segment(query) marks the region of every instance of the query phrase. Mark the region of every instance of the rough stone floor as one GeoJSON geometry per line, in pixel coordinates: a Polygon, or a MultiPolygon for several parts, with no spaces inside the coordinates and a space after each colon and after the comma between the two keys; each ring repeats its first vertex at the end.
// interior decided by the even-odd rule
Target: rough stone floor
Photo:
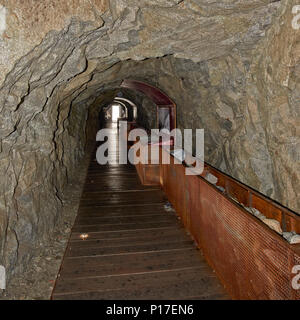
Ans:
{"type": "MultiPolygon", "coordinates": [[[[229,299],[221,284],[185,231],[176,216],[175,212],[166,211],[164,205],[167,201],[162,191],[157,187],[147,187],[141,185],[134,166],[130,165],[99,165],[93,156],[89,168],[78,212],[51,299],[229,299]]],[[[113,158],[118,157],[117,128],[112,131],[113,158]]]]}

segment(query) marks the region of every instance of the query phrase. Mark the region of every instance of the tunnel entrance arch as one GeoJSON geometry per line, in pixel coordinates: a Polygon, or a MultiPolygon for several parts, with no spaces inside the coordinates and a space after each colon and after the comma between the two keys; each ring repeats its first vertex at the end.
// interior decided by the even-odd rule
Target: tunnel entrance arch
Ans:
{"type": "Polygon", "coordinates": [[[126,104],[126,103],[130,105],[132,110],[132,117],[129,117],[131,121],[132,120],[136,120],[137,118],[137,107],[135,103],[134,103],[130,100],[126,98],[121,97],[117,97],[113,100],[116,102],[121,103],[121,102],[125,104],[126,104]]]}
{"type": "Polygon", "coordinates": [[[170,97],[158,88],[151,85],[147,83],[141,81],[129,79],[125,79],[121,84],[121,88],[125,88],[135,90],[140,92],[144,94],[154,102],[157,108],[156,113],[157,111],[157,127],[160,129],[166,128],[170,131],[176,128],[177,124],[176,117],[176,104],[172,101],[170,97]]]}
{"type": "MultiPolygon", "coordinates": [[[[109,97],[110,95],[110,99],[102,99],[99,116],[99,126],[100,128],[108,121],[112,119],[111,114],[107,117],[106,115],[111,105],[116,104],[120,105],[124,108],[125,112],[119,119],[127,120],[129,125],[133,127],[140,125],[144,127],[148,130],[153,129],[158,129],[162,132],[162,129],[167,129],[166,135],[166,139],[169,139],[169,132],[170,132],[177,127],[176,114],[176,105],[170,97],[158,88],[145,82],[129,79],[124,79],[118,87],[114,87],[102,92],[101,95],[109,97]],[[150,106],[139,105],[140,98],[143,101],[142,95],[149,100],[150,106]],[[145,108],[149,108],[149,113],[147,112],[145,108]],[[139,112],[139,107],[141,107],[141,112],[139,112]]],[[[171,134],[170,142],[174,142],[171,134]]]]}

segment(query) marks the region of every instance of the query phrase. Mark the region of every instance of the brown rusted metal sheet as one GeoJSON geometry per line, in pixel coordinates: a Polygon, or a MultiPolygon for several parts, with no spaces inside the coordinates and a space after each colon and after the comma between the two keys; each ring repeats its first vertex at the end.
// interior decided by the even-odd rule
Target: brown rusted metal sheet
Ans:
{"type": "Polygon", "coordinates": [[[199,180],[197,176],[187,176],[186,179],[186,191],[185,189],[186,194],[187,216],[188,222],[187,224],[191,234],[198,244],[200,243],[199,235],[201,230],[200,225],[200,219],[199,214],[200,216],[199,205],[199,195],[200,189],[199,180]]]}
{"type": "MultiPolygon", "coordinates": [[[[159,164],[154,164],[151,163],[151,145],[145,144],[147,145],[140,145],[140,149],[137,153],[137,156],[141,158],[139,162],[135,164],[135,166],[141,182],[143,185],[152,186],[159,186],[160,184],[160,168],[159,164]],[[144,153],[143,149],[148,149],[147,154],[147,159],[144,158],[145,153],[144,153]]],[[[159,163],[159,159],[157,159],[157,162],[159,163]]]]}
{"type": "Polygon", "coordinates": [[[233,298],[238,299],[300,299],[300,291],[292,288],[292,278],[296,275],[291,272],[293,267],[300,264],[300,245],[291,245],[285,239],[247,211],[242,206],[250,206],[257,209],[267,217],[278,221],[284,231],[294,231],[300,234],[300,217],[295,213],[283,207],[230,177],[205,164],[205,171],[202,176],[210,172],[218,178],[217,186],[224,188],[224,192],[219,191],[216,187],[208,182],[201,176],[182,176],[184,165],[176,165],[171,161],[171,165],[161,165],[161,184],[169,200],[183,218],[185,225],[203,251],[206,258],[217,274],[233,298]]]}
{"type": "Polygon", "coordinates": [[[159,165],[149,164],[147,165],[145,165],[144,178],[144,184],[146,185],[150,185],[154,186],[159,185],[160,181],[159,179],[160,175],[160,170],[159,165]]]}
{"type": "Polygon", "coordinates": [[[185,177],[186,179],[185,172],[185,168],[181,165],[179,166],[173,163],[173,166],[177,168],[174,169],[176,173],[176,185],[174,186],[176,190],[176,194],[175,209],[176,211],[180,216],[185,227],[186,226],[187,228],[188,222],[187,210],[186,199],[188,202],[187,195],[185,185],[185,177]]]}
{"type": "MultiPolygon", "coordinates": [[[[162,165],[163,169],[163,183],[162,187],[164,191],[167,195],[170,202],[175,208],[176,206],[176,193],[177,175],[176,168],[173,163],[175,158],[171,157],[170,160],[171,163],[168,165],[169,164],[164,164],[162,165]]],[[[166,151],[162,149],[162,154],[166,153],[166,151]]]]}
{"type": "MultiPolygon", "coordinates": [[[[297,293],[292,287],[291,282],[291,272],[294,260],[299,258],[291,246],[287,242],[257,219],[246,212],[217,192],[206,182],[199,178],[200,188],[200,225],[201,231],[199,236],[201,245],[207,258],[234,298],[239,299],[293,299],[297,293]]],[[[298,298],[300,298],[299,291],[298,298]]]]}

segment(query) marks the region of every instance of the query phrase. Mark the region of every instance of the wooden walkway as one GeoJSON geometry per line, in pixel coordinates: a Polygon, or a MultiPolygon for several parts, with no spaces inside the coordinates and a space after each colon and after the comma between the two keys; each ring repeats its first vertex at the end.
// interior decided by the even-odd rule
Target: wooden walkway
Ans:
{"type": "MultiPolygon", "coordinates": [[[[229,299],[215,275],[182,227],[174,212],[168,212],[163,208],[167,200],[161,190],[157,187],[146,187],[141,185],[134,166],[128,165],[110,165],[100,166],[92,157],[80,205],[79,210],[53,292],[52,299],[114,299],[118,300],[135,299],[166,299],[170,300],[183,299],[229,299]],[[89,236],[85,241],[80,237],[85,234],[89,236]]],[[[118,156],[117,133],[115,128],[112,133],[114,140],[113,153],[112,157],[118,156]]]]}

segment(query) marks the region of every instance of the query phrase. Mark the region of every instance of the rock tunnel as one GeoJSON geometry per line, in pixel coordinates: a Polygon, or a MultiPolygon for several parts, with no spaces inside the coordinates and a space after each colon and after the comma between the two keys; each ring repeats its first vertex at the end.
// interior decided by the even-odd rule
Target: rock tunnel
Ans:
{"type": "MultiPolygon", "coordinates": [[[[113,103],[118,103],[128,108],[131,118],[144,128],[150,129],[156,126],[156,104],[150,97],[139,91],[121,86],[124,80],[129,79],[146,83],[164,92],[176,105],[177,128],[204,129],[205,139],[205,162],[209,165],[293,213],[297,226],[286,230],[299,232],[299,155],[300,51],[300,32],[297,28],[297,0],[214,1],[202,0],[133,1],[119,0],[78,0],[24,1],[2,0],[0,4],[0,142],[0,264],[6,271],[6,287],[1,294],[2,299],[49,299],[51,294],[76,215],[91,155],[95,146],[96,134],[101,127],[103,110],[113,103]]],[[[285,298],[299,297],[296,290],[285,298]]]]}

